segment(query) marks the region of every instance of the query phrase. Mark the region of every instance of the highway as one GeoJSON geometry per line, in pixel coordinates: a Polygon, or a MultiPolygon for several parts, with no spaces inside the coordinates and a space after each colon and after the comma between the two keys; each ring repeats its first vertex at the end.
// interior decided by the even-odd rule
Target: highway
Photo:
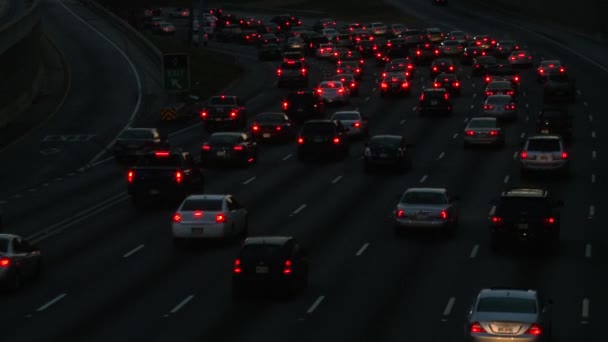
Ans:
{"type": "Polygon", "coordinates": [[[22,0],[0,0],[0,24],[8,23],[19,17],[26,9],[27,7],[26,1],[22,0]]]}
{"type": "MultiPolygon", "coordinates": [[[[308,250],[311,261],[310,287],[291,301],[258,299],[240,303],[232,302],[230,289],[231,265],[238,249],[237,243],[204,243],[176,250],[171,243],[170,220],[173,208],[133,209],[125,194],[124,171],[109,161],[36,193],[27,200],[6,204],[12,214],[8,231],[34,237],[45,254],[46,271],[38,281],[13,294],[2,295],[3,341],[164,341],[461,341],[465,314],[480,288],[499,285],[542,289],[555,303],[553,335],[559,340],[601,340],[602,308],[608,304],[604,289],[607,284],[601,273],[608,261],[604,247],[608,235],[601,224],[605,187],[602,168],[605,120],[600,114],[604,93],[599,76],[607,72],[580,55],[593,55],[583,50],[573,52],[525,30],[462,11],[434,7],[422,0],[407,5],[428,18],[428,25],[511,38],[528,46],[537,57],[562,59],[577,78],[580,100],[569,108],[575,115],[571,178],[565,181],[548,178],[521,180],[516,159],[521,140],[533,131],[535,116],[541,105],[541,93],[532,70],[524,71],[519,120],[507,128],[507,146],[501,150],[462,150],[462,133],[467,121],[481,109],[483,84],[480,78],[469,78],[470,67],[462,67],[463,93],[455,102],[454,116],[442,118],[420,118],[414,109],[422,86],[430,82],[426,68],[418,68],[412,95],[404,99],[380,99],[374,74],[380,70],[372,62],[365,72],[360,95],[349,105],[370,117],[371,134],[402,134],[413,143],[414,170],[402,176],[364,175],[362,165],[363,143],[354,143],[349,159],[335,163],[301,163],[295,159],[295,144],[263,146],[257,165],[245,170],[207,169],[207,193],[233,193],[250,211],[249,235],[294,235],[308,250]],[[516,185],[547,185],[563,202],[560,254],[552,256],[519,250],[498,255],[490,251],[488,225],[489,204],[505,187],[516,185]],[[460,229],[454,238],[445,240],[423,237],[395,239],[390,215],[404,189],[414,186],[442,186],[460,195],[460,229]]],[[[238,54],[251,70],[231,91],[248,99],[248,112],[277,111],[283,91],[274,87],[273,63],[258,63],[254,47],[212,44],[213,48],[238,54]]],[[[171,143],[196,154],[206,135],[198,126],[171,135],[171,143]]],[[[312,59],[312,84],[331,73],[332,65],[312,59]]],[[[133,83],[124,82],[112,88],[125,86],[125,94],[134,94],[133,83]]],[[[85,134],[82,121],[74,121],[74,130],[85,134]]],[[[73,151],[88,153],[87,144],[78,144],[73,151]]],[[[111,108],[130,108],[123,101],[111,108]]],[[[102,63],[92,55],[88,63],[102,63]]],[[[304,18],[308,26],[315,18],[304,18]]]]}

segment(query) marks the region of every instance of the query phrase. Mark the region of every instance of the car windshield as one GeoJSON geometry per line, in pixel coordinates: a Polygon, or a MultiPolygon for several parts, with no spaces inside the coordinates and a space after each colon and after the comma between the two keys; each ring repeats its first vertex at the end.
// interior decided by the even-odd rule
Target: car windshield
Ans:
{"type": "Polygon", "coordinates": [[[530,151],[551,152],[560,151],[561,149],[559,140],[555,139],[530,139],[528,142],[527,150],[530,151]]]}
{"type": "Polygon", "coordinates": [[[511,99],[510,96],[489,96],[487,100],[486,101],[487,104],[498,105],[507,104],[511,103],[511,99]]]}
{"type": "Polygon", "coordinates": [[[204,211],[222,211],[223,199],[187,199],[183,204],[180,211],[195,211],[199,210],[204,211]]]}
{"type": "Polygon", "coordinates": [[[286,69],[297,70],[303,68],[301,62],[290,62],[286,63],[282,63],[281,68],[282,69],[286,69]]]}
{"type": "Polygon", "coordinates": [[[256,122],[263,122],[280,123],[286,121],[286,120],[283,114],[260,114],[255,117],[256,122]]]}
{"type": "Polygon", "coordinates": [[[471,120],[468,126],[468,128],[496,128],[496,122],[495,120],[487,119],[475,119],[471,120]]]}
{"type": "Polygon", "coordinates": [[[153,154],[144,156],[138,161],[137,165],[141,166],[158,167],[167,167],[165,166],[173,167],[181,165],[181,156],[178,154],[172,154],[165,156],[157,156],[153,154]]]}
{"type": "Polygon", "coordinates": [[[406,192],[401,200],[401,203],[408,204],[430,204],[434,205],[447,204],[448,202],[446,197],[443,193],[427,191],[409,191],[411,192],[406,192]]]}
{"type": "Polygon", "coordinates": [[[315,123],[313,124],[307,124],[303,126],[302,133],[304,135],[333,135],[334,133],[334,125],[330,123],[315,123]]]}
{"type": "Polygon", "coordinates": [[[499,81],[497,82],[493,82],[488,85],[488,88],[491,89],[510,89],[511,87],[511,83],[507,81],[508,82],[503,81],[499,81]]]}
{"type": "Polygon", "coordinates": [[[212,144],[236,144],[240,136],[239,135],[227,134],[212,134],[209,141],[212,144]]]}
{"type": "Polygon", "coordinates": [[[554,75],[549,75],[548,78],[550,81],[559,82],[568,82],[569,80],[568,76],[567,75],[559,74],[552,74],[554,75]]]}
{"type": "Polygon", "coordinates": [[[7,253],[8,251],[9,241],[8,239],[0,238],[0,253],[7,253]]]}
{"type": "Polygon", "coordinates": [[[234,97],[230,97],[226,96],[228,97],[212,97],[210,100],[210,104],[213,105],[236,105],[236,100],[234,97]]]}
{"type": "Polygon", "coordinates": [[[540,197],[528,197],[506,196],[501,198],[500,203],[496,209],[496,215],[501,216],[512,217],[516,215],[520,215],[523,210],[541,215],[550,212],[550,206],[546,198],[540,197]]]}
{"type": "Polygon", "coordinates": [[[328,89],[341,88],[342,86],[341,82],[337,82],[337,81],[335,82],[327,82],[321,83],[320,88],[328,89]]]}
{"type": "Polygon", "coordinates": [[[278,245],[270,244],[251,244],[244,246],[240,253],[240,258],[245,262],[253,262],[262,260],[264,261],[271,262],[280,261],[284,255],[282,246],[278,245]]]}
{"type": "Polygon", "coordinates": [[[445,92],[443,91],[425,91],[424,96],[426,98],[439,99],[444,98],[445,92]]]}
{"type": "Polygon", "coordinates": [[[503,67],[493,67],[489,69],[488,70],[489,74],[492,75],[514,75],[517,73],[516,72],[513,68],[509,67],[501,66],[503,67]]]}
{"type": "Polygon", "coordinates": [[[477,306],[477,312],[490,312],[513,313],[523,313],[534,314],[537,312],[536,303],[534,299],[506,297],[490,297],[486,298],[481,298],[477,306]]]}
{"type": "Polygon", "coordinates": [[[359,120],[360,118],[359,114],[357,113],[336,113],[332,116],[332,120],[359,120]]]}
{"type": "Polygon", "coordinates": [[[152,139],[153,137],[152,133],[150,131],[146,130],[125,130],[124,132],[120,134],[119,139],[132,139],[137,140],[152,139]]]}

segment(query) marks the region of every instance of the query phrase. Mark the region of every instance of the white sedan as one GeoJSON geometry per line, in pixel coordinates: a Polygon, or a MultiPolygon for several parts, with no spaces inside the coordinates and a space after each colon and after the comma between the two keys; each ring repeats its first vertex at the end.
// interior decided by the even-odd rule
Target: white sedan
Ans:
{"type": "Polygon", "coordinates": [[[319,84],[316,90],[317,95],[325,102],[329,104],[336,103],[340,103],[344,106],[350,102],[350,93],[348,89],[339,81],[324,81],[319,84]]]}
{"type": "Polygon", "coordinates": [[[332,114],[331,120],[340,121],[344,127],[348,128],[347,136],[358,137],[369,137],[369,132],[368,119],[361,115],[360,111],[339,111],[332,114]]]}
{"type": "Polygon", "coordinates": [[[231,195],[220,195],[199,194],[188,196],[181,204],[172,219],[172,231],[174,243],[178,245],[186,239],[209,239],[227,238],[246,237],[248,228],[248,211],[231,195]]]}

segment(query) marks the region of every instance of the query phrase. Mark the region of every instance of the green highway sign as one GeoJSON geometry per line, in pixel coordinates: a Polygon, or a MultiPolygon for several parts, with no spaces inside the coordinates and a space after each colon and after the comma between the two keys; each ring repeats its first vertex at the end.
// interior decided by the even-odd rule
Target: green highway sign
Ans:
{"type": "Polygon", "coordinates": [[[174,92],[189,91],[190,89],[190,70],[189,55],[185,53],[171,53],[163,55],[163,85],[166,90],[174,92]]]}

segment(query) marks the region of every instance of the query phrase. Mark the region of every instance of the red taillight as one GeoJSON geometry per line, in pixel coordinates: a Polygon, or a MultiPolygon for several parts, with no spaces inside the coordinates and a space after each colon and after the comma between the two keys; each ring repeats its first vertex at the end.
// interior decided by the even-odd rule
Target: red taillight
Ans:
{"type": "Polygon", "coordinates": [[[388,88],[388,84],[384,82],[381,83],[381,88],[388,88]]]}
{"type": "Polygon", "coordinates": [[[566,152],[562,152],[561,154],[561,158],[564,159],[568,159],[568,153],[566,152]]]}
{"type": "Polygon", "coordinates": [[[438,50],[436,50],[434,51],[435,55],[439,55],[440,53],[440,51],[438,50]]]}
{"type": "Polygon", "coordinates": [[[562,69],[561,67],[559,71],[562,73],[566,72],[565,71],[565,68],[562,67],[562,69]]]}
{"type": "Polygon", "coordinates": [[[338,88],[338,93],[340,93],[340,94],[344,92],[344,89],[340,88],[339,90],[338,88]]]}
{"type": "Polygon", "coordinates": [[[417,50],[416,53],[416,55],[421,55],[421,51],[419,50],[417,50]]]}
{"type": "Polygon", "coordinates": [[[203,119],[207,117],[208,113],[205,111],[201,111],[200,116],[201,114],[201,118],[203,118],[203,119]]]}
{"type": "Polygon", "coordinates": [[[10,266],[11,262],[12,261],[8,258],[1,258],[0,261],[0,267],[6,267],[10,266]]]}
{"type": "Polygon", "coordinates": [[[555,218],[553,217],[548,217],[547,219],[546,217],[544,221],[545,223],[550,225],[555,223],[555,218]]]}
{"type": "Polygon", "coordinates": [[[536,336],[540,336],[542,334],[542,330],[540,326],[536,324],[532,324],[528,330],[527,329],[526,334],[528,334],[536,336]]]}
{"type": "Polygon", "coordinates": [[[253,131],[259,131],[259,126],[257,125],[253,125],[252,128],[253,131]]]}
{"type": "Polygon", "coordinates": [[[497,224],[502,224],[503,220],[502,217],[496,216],[492,216],[491,221],[492,219],[492,223],[497,224]]]}
{"type": "Polygon", "coordinates": [[[317,93],[320,94],[324,93],[323,92],[323,89],[319,89],[321,88],[317,89],[317,93]]]}
{"type": "Polygon", "coordinates": [[[230,117],[236,117],[237,113],[235,112],[231,112],[230,115],[230,117]]]}
{"type": "Polygon", "coordinates": [[[281,131],[282,129],[282,127],[281,126],[277,126],[276,129],[277,131],[281,131]]]}
{"type": "Polygon", "coordinates": [[[509,104],[504,107],[508,110],[515,110],[516,106],[515,108],[515,104],[509,104]]]}
{"type": "Polygon", "coordinates": [[[288,107],[288,102],[286,101],[285,100],[282,104],[284,110],[286,110],[288,107]]]}
{"type": "Polygon", "coordinates": [[[339,144],[340,142],[340,138],[336,137],[333,139],[333,143],[335,144],[339,144]]]}
{"type": "Polygon", "coordinates": [[[397,209],[396,216],[399,218],[401,218],[405,216],[405,214],[404,210],[400,209],[398,211],[397,209]]]}
{"type": "Polygon", "coordinates": [[[240,274],[242,272],[241,263],[240,259],[236,259],[234,262],[233,273],[238,274],[240,274]]]}
{"type": "Polygon", "coordinates": [[[202,146],[202,150],[208,151],[211,150],[211,146],[206,144],[202,146]]]}
{"type": "Polygon", "coordinates": [[[476,133],[472,130],[466,130],[465,133],[467,136],[472,136],[476,133]]]}
{"type": "Polygon", "coordinates": [[[438,69],[435,65],[432,69],[433,71],[437,71],[438,69]]]}
{"type": "Polygon", "coordinates": [[[455,82],[451,85],[453,85],[453,87],[458,88],[460,86],[459,82],[455,82]]]}
{"type": "Polygon", "coordinates": [[[299,144],[303,144],[304,143],[304,139],[300,137],[299,139],[298,137],[297,143],[299,144]]]}
{"type": "Polygon", "coordinates": [[[358,128],[360,127],[360,123],[358,122],[354,122],[353,125],[353,127],[358,128]]]}
{"type": "Polygon", "coordinates": [[[440,88],[441,86],[441,84],[436,82],[432,85],[436,88],[440,88]]]}
{"type": "Polygon", "coordinates": [[[486,91],[485,93],[486,97],[493,95],[493,92],[491,91],[486,91]]]}
{"type": "Polygon", "coordinates": [[[226,216],[225,218],[224,214],[217,214],[215,219],[216,223],[224,223],[226,220],[226,216]]]}
{"type": "Polygon", "coordinates": [[[449,99],[449,94],[447,93],[444,94],[444,99],[447,100],[449,99]]]}
{"type": "Polygon", "coordinates": [[[493,130],[489,132],[490,136],[494,136],[498,135],[498,131],[497,130],[493,130]]]}
{"type": "Polygon", "coordinates": [[[279,77],[282,73],[282,70],[281,69],[277,69],[277,74],[279,77]]]}
{"type": "Polygon", "coordinates": [[[486,82],[490,82],[491,78],[490,77],[486,77],[485,80],[486,82]]]}
{"type": "Polygon", "coordinates": [[[493,109],[493,105],[490,105],[484,104],[483,109],[486,110],[491,110],[493,109]]]}
{"type": "Polygon", "coordinates": [[[453,66],[449,66],[449,70],[452,71],[454,70],[454,67],[453,66]]]}
{"type": "Polygon", "coordinates": [[[243,150],[243,146],[241,145],[236,145],[232,148],[236,151],[241,151],[243,150]]]}
{"type": "Polygon", "coordinates": [[[529,154],[525,151],[521,151],[523,152],[520,152],[520,158],[523,159],[527,159],[528,155],[529,154]]]}
{"type": "Polygon", "coordinates": [[[362,71],[358,68],[356,68],[355,71],[355,73],[359,73],[362,71]]]}
{"type": "Polygon", "coordinates": [[[477,322],[474,322],[470,327],[470,333],[484,333],[486,332],[484,328],[477,322]]]}
{"type": "Polygon", "coordinates": [[[174,214],[173,218],[173,222],[177,223],[181,222],[181,215],[177,213],[175,214],[174,214]]]}
{"type": "Polygon", "coordinates": [[[301,72],[304,76],[307,72],[307,69],[303,68],[302,67],[301,72]]]}
{"type": "Polygon", "coordinates": [[[201,211],[194,211],[193,216],[196,217],[201,217],[203,216],[203,212],[201,211]]]}
{"type": "Polygon", "coordinates": [[[177,183],[181,183],[182,182],[182,178],[183,176],[181,171],[176,171],[175,175],[175,179],[177,183]]]}
{"type": "Polygon", "coordinates": [[[283,274],[287,275],[292,273],[292,263],[289,259],[285,261],[284,265],[283,274]]]}
{"type": "Polygon", "coordinates": [[[170,154],[170,152],[164,151],[157,151],[159,152],[155,152],[155,156],[158,157],[168,157],[170,154]]]}
{"type": "Polygon", "coordinates": [[[403,83],[402,84],[402,88],[408,88],[409,87],[409,83],[405,82],[403,83]]]}
{"type": "Polygon", "coordinates": [[[519,76],[515,76],[514,79],[515,82],[519,82],[520,80],[519,76]]]}
{"type": "Polygon", "coordinates": [[[354,83],[351,83],[351,88],[355,88],[356,87],[356,83],[352,82],[354,83]]]}
{"type": "Polygon", "coordinates": [[[446,220],[448,217],[448,215],[447,211],[442,211],[441,210],[440,215],[442,219],[442,220],[446,220]]]}
{"type": "Polygon", "coordinates": [[[127,172],[127,179],[129,183],[132,183],[134,179],[135,173],[135,172],[131,170],[127,172]]]}

